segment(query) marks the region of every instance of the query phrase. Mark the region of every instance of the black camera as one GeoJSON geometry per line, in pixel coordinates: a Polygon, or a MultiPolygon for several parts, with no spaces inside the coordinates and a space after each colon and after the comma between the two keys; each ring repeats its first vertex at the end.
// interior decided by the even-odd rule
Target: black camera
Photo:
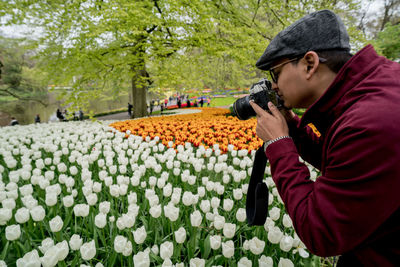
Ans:
{"type": "Polygon", "coordinates": [[[272,89],[271,82],[264,78],[258,82],[252,85],[250,89],[250,94],[247,96],[239,99],[233,103],[233,112],[235,116],[242,120],[246,120],[256,115],[255,111],[250,104],[249,101],[252,100],[262,108],[270,113],[268,106],[269,101],[273,103],[278,109],[283,108],[283,101],[279,97],[276,92],[272,89]]]}

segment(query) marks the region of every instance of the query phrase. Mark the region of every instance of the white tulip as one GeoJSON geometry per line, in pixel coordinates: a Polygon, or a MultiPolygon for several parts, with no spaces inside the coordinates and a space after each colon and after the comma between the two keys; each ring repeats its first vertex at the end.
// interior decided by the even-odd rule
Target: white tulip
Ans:
{"type": "Polygon", "coordinates": [[[236,213],[236,218],[239,222],[243,222],[245,221],[247,217],[246,216],[246,210],[243,208],[239,208],[236,213]]]}
{"type": "Polygon", "coordinates": [[[179,208],[174,206],[172,203],[167,204],[169,205],[164,206],[164,213],[167,218],[171,221],[173,222],[177,220],[179,216],[179,208]]]}
{"type": "Polygon", "coordinates": [[[165,187],[164,185],[163,192],[163,196],[168,197],[170,197],[172,193],[172,184],[168,183],[165,187]]]}
{"type": "Polygon", "coordinates": [[[225,217],[224,217],[220,215],[215,215],[214,218],[214,225],[215,229],[219,230],[223,229],[223,228],[225,224],[225,217]]]}
{"type": "Polygon", "coordinates": [[[275,222],[270,218],[268,216],[264,225],[264,229],[267,231],[271,231],[269,230],[273,228],[274,226],[275,228],[275,222]]]}
{"type": "Polygon", "coordinates": [[[86,198],[88,205],[93,206],[96,204],[98,199],[97,194],[93,193],[92,193],[87,196],[86,197],[86,198]]]}
{"type": "Polygon", "coordinates": [[[191,260],[190,258],[190,267],[204,267],[205,265],[205,259],[196,258],[192,258],[191,260]]]}
{"type": "Polygon", "coordinates": [[[191,225],[194,227],[199,227],[201,225],[202,219],[203,219],[201,214],[200,211],[197,210],[193,212],[190,216],[191,225]]]}
{"type": "Polygon", "coordinates": [[[25,185],[19,188],[19,190],[22,196],[32,195],[31,194],[33,193],[33,189],[32,184],[29,184],[25,185]]]}
{"type": "Polygon", "coordinates": [[[276,227],[272,227],[274,228],[269,229],[268,236],[268,240],[273,244],[278,244],[282,238],[283,236],[283,234],[279,228],[275,226],[276,227]]]}
{"type": "Polygon", "coordinates": [[[10,198],[7,198],[3,200],[2,203],[3,208],[9,209],[12,210],[16,207],[16,203],[14,199],[10,198]]]}
{"type": "Polygon", "coordinates": [[[76,205],[75,205],[73,210],[74,210],[75,217],[76,216],[87,217],[89,214],[89,205],[85,204],[78,204],[76,205]]]}
{"type": "Polygon", "coordinates": [[[210,212],[207,212],[206,215],[206,219],[210,221],[214,221],[215,214],[210,212]]]}
{"type": "Polygon", "coordinates": [[[159,218],[162,212],[161,204],[153,206],[152,206],[149,211],[151,216],[154,218],[159,218]]]}
{"type": "Polygon", "coordinates": [[[116,225],[119,230],[124,230],[126,227],[124,223],[124,221],[122,217],[119,217],[116,222],[116,225]]]}
{"type": "Polygon", "coordinates": [[[80,248],[80,250],[81,256],[83,260],[89,260],[93,258],[96,254],[96,249],[94,240],[92,240],[92,241],[84,243],[80,248]]]}
{"type": "Polygon", "coordinates": [[[242,189],[238,188],[237,189],[233,189],[233,198],[236,200],[241,200],[243,197],[243,193],[242,189]]]}
{"type": "Polygon", "coordinates": [[[211,236],[210,237],[210,247],[214,250],[216,250],[220,248],[221,244],[221,236],[219,235],[213,235],[211,236]]]}
{"type": "Polygon", "coordinates": [[[219,183],[215,183],[216,187],[215,185],[215,191],[216,191],[218,195],[223,195],[225,191],[225,187],[218,182],[219,183]]]}
{"type": "Polygon", "coordinates": [[[50,228],[52,232],[58,232],[62,229],[63,225],[63,221],[61,217],[57,215],[57,216],[50,220],[49,222],[50,228]]]}
{"type": "Polygon", "coordinates": [[[42,239],[41,246],[39,246],[39,249],[44,255],[48,249],[49,250],[52,247],[54,246],[54,242],[51,238],[47,238],[43,240],[42,239]]]}
{"type": "Polygon", "coordinates": [[[23,207],[19,209],[18,209],[14,217],[16,221],[20,224],[22,224],[28,221],[29,221],[30,215],[29,210],[27,208],[23,207]]]}
{"type": "Polygon", "coordinates": [[[242,246],[245,251],[246,249],[246,251],[250,249],[249,247],[250,245],[249,246],[249,242],[250,241],[246,240],[244,241],[242,246]]]}
{"type": "Polygon", "coordinates": [[[228,211],[228,212],[232,210],[234,204],[233,200],[229,199],[224,199],[223,205],[223,209],[226,211],[228,211]]]}
{"type": "Polygon", "coordinates": [[[108,214],[110,210],[110,202],[106,201],[104,201],[100,203],[99,206],[99,211],[104,214],[108,214]]]}
{"type": "Polygon", "coordinates": [[[101,192],[102,188],[102,184],[98,182],[95,182],[93,185],[93,192],[97,193],[101,192]]]}
{"type": "Polygon", "coordinates": [[[169,241],[166,241],[160,245],[160,256],[164,261],[167,258],[171,258],[173,254],[173,243],[169,241]]]}
{"type": "Polygon", "coordinates": [[[269,256],[267,257],[264,255],[262,255],[258,260],[259,267],[273,267],[273,259],[270,257],[269,256]]]}
{"type": "Polygon", "coordinates": [[[301,248],[298,248],[298,252],[301,257],[303,258],[307,258],[309,257],[309,253],[303,248],[299,247],[301,248]]]}
{"type": "Polygon", "coordinates": [[[226,242],[222,242],[222,252],[223,256],[227,258],[231,258],[234,254],[234,242],[231,240],[230,240],[226,242]]]}
{"type": "Polygon", "coordinates": [[[111,185],[110,185],[109,189],[110,191],[110,195],[114,197],[119,197],[120,193],[119,189],[119,185],[115,184],[111,185]]]}
{"type": "Polygon", "coordinates": [[[159,204],[159,200],[158,196],[154,194],[154,195],[149,196],[148,199],[150,207],[152,207],[159,204]]]}
{"type": "MultiPolygon", "coordinates": [[[[27,253],[21,258],[16,261],[16,266],[19,267],[27,267],[25,266],[34,267],[40,267],[41,265],[41,263],[39,255],[37,250],[36,249],[27,253]]],[[[1,263],[0,266],[4,266],[1,263]]]]}
{"type": "Polygon", "coordinates": [[[178,244],[183,244],[186,239],[186,230],[182,227],[181,227],[176,231],[174,232],[175,240],[178,244]]]}
{"type": "Polygon", "coordinates": [[[185,206],[189,206],[193,204],[194,197],[192,193],[193,192],[185,191],[182,197],[182,201],[185,206]]]}
{"type": "Polygon", "coordinates": [[[285,235],[285,237],[284,235],[280,241],[280,249],[286,252],[290,251],[290,250],[293,246],[293,241],[294,241],[292,237],[290,236],[285,235]]]}
{"type": "Polygon", "coordinates": [[[74,202],[74,199],[72,195],[68,195],[64,197],[63,198],[63,205],[68,208],[69,207],[73,206],[74,202]]]}
{"type": "Polygon", "coordinates": [[[55,266],[58,262],[58,249],[56,246],[52,246],[45,252],[43,257],[39,259],[41,260],[41,262],[44,267],[51,267],[55,266]]]}
{"type": "Polygon", "coordinates": [[[126,237],[119,235],[117,235],[114,240],[114,250],[118,253],[122,253],[124,250],[126,246],[128,239],[126,237]]]}
{"type": "Polygon", "coordinates": [[[121,218],[123,223],[125,227],[125,228],[129,228],[133,227],[134,224],[136,219],[136,214],[132,213],[134,212],[128,212],[130,213],[123,214],[121,218]]]}
{"type": "Polygon", "coordinates": [[[69,252],[68,242],[65,240],[61,242],[60,242],[55,245],[56,246],[58,250],[57,253],[58,261],[62,261],[68,256],[69,252]]]}
{"type": "Polygon", "coordinates": [[[236,228],[236,224],[226,223],[225,223],[223,227],[223,233],[225,237],[229,238],[233,238],[233,237],[235,234],[236,228]]]}
{"type": "Polygon", "coordinates": [[[256,255],[260,255],[264,250],[265,246],[265,241],[263,241],[257,238],[258,237],[253,237],[249,242],[249,248],[252,253],[256,255]]]}
{"type": "Polygon", "coordinates": [[[147,234],[146,230],[144,226],[141,227],[135,230],[137,231],[132,231],[134,238],[135,243],[140,244],[142,244],[145,240],[147,236],[147,234]]]}
{"type": "Polygon", "coordinates": [[[95,216],[95,223],[96,227],[100,228],[104,228],[105,227],[107,222],[107,218],[106,214],[102,213],[100,213],[95,216]]]}
{"type": "Polygon", "coordinates": [[[210,201],[208,199],[206,200],[202,200],[200,203],[200,209],[205,213],[209,212],[211,207],[210,201]]]}
{"type": "Polygon", "coordinates": [[[291,228],[293,226],[292,221],[289,215],[288,214],[284,214],[283,216],[283,220],[282,221],[283,225],[287,228],[291,228]]]}
{"type": "Polygon", "coordinates": [[[12,217],[12,210],[10,209],[4,208],[0,208],[0,225],[5,225],[12,217]]]}
{"type": "Polygon", "coordinates": [[[132,242],[129,240],[128,240],[124,249],[122,253],[124,257],[125,256],[130,256],[132,253],[132,242]]]}
{"type": "Polygon", "coordinates": [[[205,188],[202,186],[201,186],[197,188],[197,192],[198,196],[202,198],[203,197],[205,196],[205,188]]]}
{"type": "Polygon", "coordinates": [[[21,232],[20,225],[18,224],[14,225],[10,225],[5,228],[5,236],[7,240],[12,241],[19,239],[21,235],[21,232]]]}
{"type": "Polygon", "coordinates": [[[33,220],[37,222],[42,221],[44,219],[45,215],[45,209],[41,206],[40,205],[35,207],[30,210],[30,214],[33,220]]]}
{"type": "Polygon", "coordinates": [[[157,181],[157,186],[159,189],[163,189],[165,187],[166,181],[165,179],[161,178],[160,177],[157,181]]]}
{"type": "Polygon", "coordinates": [[[213,191],[215,187],[214,186],[214,182],[212,181],[208,181],[206,185],[207,192],[208,191],[210,192],[213,191]]]}
{"type": "Polygon", "coordinates": [[[239,261],[237,265],[239,267],[252,267],[252,262],[246,257],[242,257],[239,261]]]}
{"type": "Polygon", "coordinates": [[[280,258],[278,265],[278,267],[294,267],[294,266],[293,262],[289,259],[284,258],[280,258]]]}
{"type": "Polygon", "coordinates": [[[211,202],[211,207],[214,209],[219,207],[220,203],[220,199],[216,197],[212,197],[211,202]]]}
{"type": "Polygon", "coordinates": [[[153,254],[158,255],[159,251],[159,248],[156,244],[152,246],[151,250],[153,254]]]}
{"type": "Polygon", "coordinates": [[[75,234],[70,238],[69,244],[70,248],[72,249],[70,250],[79,250],[82,245],[83,241],[81,237],[79,235],[75,234]]]}
{"type": "Polygon", "coordinates": [[[228,184],[230,182],[231,178],[228,174],[227,174],[223,175],[223,176],[222,180],[224,184],[228,184]]]}
{"type": "Polygon", "coordinates": [[[269,212],[269,216],[272,220],[277,221],[280,217],[280,209],[276,207],[273,207],[269,212]]]}
{"type": "Polygon", "coordinates": [[[150,265],[150,260],[149,253],[145,251],[143,252],[139,252],[133,256],[133,260],[134,264],[135,267],[149,267],[150,265]]]}
{"type": "Polygon", "coordinates": [[[242,190],[243,194],[247,194],[248,190],[248,188],[249,184],[242,184],[242,190]]]}

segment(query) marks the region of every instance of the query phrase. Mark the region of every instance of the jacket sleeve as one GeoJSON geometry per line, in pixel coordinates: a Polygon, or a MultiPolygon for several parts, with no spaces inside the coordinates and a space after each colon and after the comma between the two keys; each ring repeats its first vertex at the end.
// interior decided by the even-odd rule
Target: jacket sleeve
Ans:
{"type": "Polygon", "coordinates": [[[294,121],[288,124],[289,128],[289,134],[293,139],[295,143],[300,156],[306,161],[312,165],[316,168],[320,170],[321,168],[321,163],[320,158],[322,147],[322,138],[314,133],[312,129],[308,126],[303,127],[301,128],[297,126],[300,124],[300,119],[297,115],[294,121]]]}
{"type": "Polygon", "coordinates": [[[400,172],[397,168],[400,148],[399,142],[389,145],[393,138],[388,137],[387,140],[379,140],[377,131],[369,131],[365,129],[349,129],[343,128],[334,134],[328,147],[325,170],[324,175],[317,178],[316,182],[309,181],[309,173],[307,167],[298,160],[298,152],[292,140],[288,139],[283,139],[268,146],[266,153],[271,165],[272,176],[280,195],[293,222],[296,232],[311,252],[320,256],[328,256],[339,255],[355,248],[368,238],[400,205],[398,194],[400,172]]]}

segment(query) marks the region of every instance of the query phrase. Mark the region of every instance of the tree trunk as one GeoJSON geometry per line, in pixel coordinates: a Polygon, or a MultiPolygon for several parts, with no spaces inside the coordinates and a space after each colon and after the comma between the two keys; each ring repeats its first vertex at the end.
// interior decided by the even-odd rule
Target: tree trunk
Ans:
{"type": "Polygon", "coordinates": [[[145,69],[144,61],[142,64],[138,64],[132,68],[133,72],[132,81],[132,102],[133,107],[132,118],[144,117],[148,115],[147,110],[146,94],[147,90],[147,73],[145,69]]]}

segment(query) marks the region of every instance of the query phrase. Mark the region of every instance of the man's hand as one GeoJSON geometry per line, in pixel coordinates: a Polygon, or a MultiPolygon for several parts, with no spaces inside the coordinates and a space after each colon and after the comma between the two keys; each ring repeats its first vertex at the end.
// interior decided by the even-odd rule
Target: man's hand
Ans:
{"type": "Polygon", "coordinates": [[[264,110],[258,105],[254,101],[250,101],[250,104],[253,108],[257,115],[257,125],[256,130],[257,136],[263,140],[264,142],[275,139],[282,136],[287,136],[289,132],[287,123],[285,118],[277,108],[270,102],[268,104],[269,109],[272,114],[271,114],[264,110]]]}

